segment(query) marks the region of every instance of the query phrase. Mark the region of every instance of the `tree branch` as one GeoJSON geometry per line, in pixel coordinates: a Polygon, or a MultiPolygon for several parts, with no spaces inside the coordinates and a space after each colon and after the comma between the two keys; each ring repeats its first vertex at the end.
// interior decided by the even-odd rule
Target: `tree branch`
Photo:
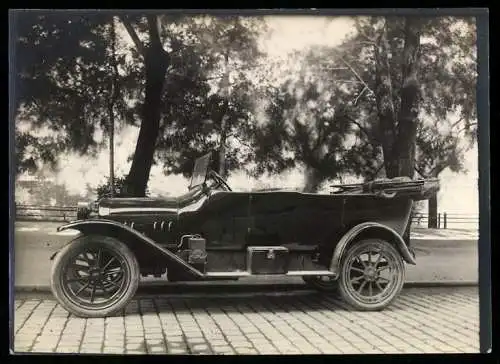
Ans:
{"type": "Polygon", "coordinates": [[[358,19],[355,20],[356,27],[360,35],[369,42],[376,45],[377,44],[375,39],[370,38],[363,29],[363,28],[358,19]]]}
{"type": "Polygon", "coordinates": [[[416,162],[415,160],[415,164],[414,169],[421,177],[426,178],[427,178],[425,174],[417,167],[416,162]]]}
{"type": "Polygon", "coordinates": [[[370,143],[373,147],[377,147],[379,143],[378,142],[373,136],[372,134],[367,131],[365,127],[364,127],[358,122],[354,119],[347,115],[343,116],[350,121],[360,129],[368,138],[370,142],[370,143]]]}
{"type": "Polygon", "coordinates": [[[333,67],[321,66],[318,68],[323,69],[330,70],[332,71],[343,70],[347,70],[350,68],[344,67],[333,67]]]}
{"type": "Polygon", "coordinates": [[[375,46],[377,46],[377,43],[375,41],[371,40],[369,41],[360,41],[359,44],[365,44],[375,46]]]}
{"type": "Polygon", "coordinates": [[[371,179],[375,179],[378,174],[380,171],[384,166],[384,162],[383,161],[374,173],[373,174],[373,178],[371,179]]]}
{"type": "Polygon", "coordinates": [[[160,23],[157,15],[148,15],[147,17],[150,40],[151,44],[154,44],[162,46],[160,34],[160,23]]]}
{"type": "Polygon", "coordinates": [[[358,122],[352,118],[348,116],[346,116],[346,118],[359,128],[367,137],[371,138],[371,134],[358,122]]]}
{"type": "Polygon", "coordinates": [[[453,123],[451,127],[452,129],[456,127],[464,118],[463,116],[461,117],[457,120],[457,121],[453,123]]]}
{"type": "Polygon", "coordinates": [[[119,17],[126,29],[128,33],[135,45],[139,53],[144,57],[145,55],[145,48],[143,44],[137,34],[130,21],[125,17],[127,16],[123,16],[119,17]]]}
{"type": "Polygon", "coordinates": [[[358,80],[365,86],[366,90],[367,90],[374,94],[374,93],[368,85],[351,65],[342,57],[340,57],[341,61],[345,64],[358,80]]]}
{"type": "Polygon", "coordinates": [[[356,106],[359,99],[364,93],[364,92],[368,90],[369,89],[365,86],[363,89],[356,98],[354,102],[354,106],[356,106]]]}
{"type": "Polygon", "coordinates": [[[435,167],[431,169],[430,173],[428,174],[431,176],[437,177],[442,171],[448,167],[446,164],[447,163],[441,162],[443,163],[437,163],[435,167]]]}
{"type": "Polygon", "coordinates": [[[243,141],[233,133],[230,133],[226,136],[234,138],[236,140],[242,145],[248,148],[253,150],[254,149],[251,145],[246,142],[243,141]]]}

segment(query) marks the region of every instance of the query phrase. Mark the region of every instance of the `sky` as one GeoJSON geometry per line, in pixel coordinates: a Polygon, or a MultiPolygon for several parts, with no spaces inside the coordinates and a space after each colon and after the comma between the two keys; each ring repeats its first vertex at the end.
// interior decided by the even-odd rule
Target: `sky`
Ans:
{"type": "MultiPolygon", "coordinates": [[[[267,16],[266,21],[270,30],[269,36],[261,38],[261,43],[265,50],[271,58],[278,60],[285,57],[287,53],[312,45],[339,45],[352,29],[353,20],[347,17],[277,16],[267,16]]],[[[478,213],[477,177],[477,149],[473,149],[467,154],[465,163],[469,173],[457,175],[445,170],[440,177],[442,188],[438,196],[440,211],[468,213],[478,213]]],[[[81,157],[70,155],[62,157],[59,162],[60,172],[56,177],[56,181],[66,185],[69,191],[73,193],[81,193],[83,189],[82,180],[94,186],[104,182],[109,173],[108,160],[108,153],[102,152],[97,159],[81,157]]],[[[236,190],[243,190],[266,187],[299,188],[303,185],[303,174],[298,170],[278,176],[270,177],[263,177],[258,180],[250,179],[243,173],[235,173],[229,179],[229,184],[236,190]]],[[[181,176],[170,175],[165,177],[162,168],[153,165],[148,186],[152,195],[170,194],[175,196],[184,193],[187,189],[188,181],[181,176]]],[[[116,137],[115,154],[115,175],[119,176],[127,173],[130,163],[127,159],[135,147],[139,128],[127,127],[116,137]]]]}

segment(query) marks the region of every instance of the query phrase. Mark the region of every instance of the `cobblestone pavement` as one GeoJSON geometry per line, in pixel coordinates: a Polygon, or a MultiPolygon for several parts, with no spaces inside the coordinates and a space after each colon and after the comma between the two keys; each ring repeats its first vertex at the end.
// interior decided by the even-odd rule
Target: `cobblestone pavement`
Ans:
{"type": "Polygon", "coordinates": [[[121,315],[104,319],[82,319],[69,314],[48,295],[18,294],[15,300],[15,352],[101,353],[128,354],[148,353],[153,354],[267,354],[418,353],[479,352],[479,322],[478,291],[476,287],[406,288],[392,306],[381,312],[358,312],[349,310],[341,301],[309,291],[266,294],[256,292],[242,295],[206,294],[199,296],[138,296],[121,315]]]}

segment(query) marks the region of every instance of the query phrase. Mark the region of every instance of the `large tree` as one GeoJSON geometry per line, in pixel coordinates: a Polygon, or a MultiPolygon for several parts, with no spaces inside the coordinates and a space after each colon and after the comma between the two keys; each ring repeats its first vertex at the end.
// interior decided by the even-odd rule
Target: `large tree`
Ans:
{"type": "Polygon", "coordinates": [[[347,70],[344,76],[357,86],[348,107],[353,123],[366,132],[368,141],[379,145],[383,152],[384,171],[387,177],[405,176],[414,177],[417,131],[424,119],[444,121],[450,112],[460,114],[459,124],[465,136],[474,139],[476,131],[476,110],[475,106],[476,82],[476,34],[474,18],[440,17],[360,17],[355,19],[356,32],[347,38],[341,46],[334,48],[324,47],[315,58],[318,72],[331,79],[338,77],[338,72],[332,73],[328,69],[344,66],[347,70]]]}
{"type": "Polygon", "coordinates": [[[55,164],[57,154],[62,151],[71,150],[83,153],[95,152],[100,145],[95,135],[98,128],[106,123],[105,108],[109,75],[104,67],[108,62],[106,35],[106,28],[110,17],[98,15],[91,17],[61,13],[15,12],[12,19],[13,25],[13,69],[13,107],[16,114],[16,143],[17,171],[34,170],[39,167],[40,161],[55,164]]]}
{"type": "MultiPolygon", "coordinates": [[[[352,171],[362,167],[360,163],[366,162],[370,164],[373,159],[362,160],[356,157],[360,152],[353,142],[358,137],[358,130],[352,128],[350,118],[345,109],[346,97],[351,96],[341,84],[323,80],[304,68],[300,74],[288,78],[276,89],[270,89],[267,105],[265,109],[266,121],[255,132],[255,158],[257,175],[265,172],[278,173],[298,167],[304,170],[305,183],[304,192],[316,192],[325,180],[338,178],[347,171],[352,171]]],[[[371,144],[364,144],[366,154],[377,153],[376,148],[370,148],[371,144]]],[[[371,166],[365,166],[368,170],[371,166]]]]}
{"type": "MultiPolygon", "coordinates": [[[[322,180],[338,177],[341,172],[373,179],[383,167],[386,177],[413,176],[417,164],[422,165],[426,159],[451,161],[462,158],[451,145],[457,145],[459,140],[456,133],[439,135],[439,151],[427,149],[423,140],[423,126],[428,124],[427,120],[435,120],[438,125],[445,123],[450,114],[459,114],[459,119],[454,124],[472,141],[475,136],[476,39],[474,19],[450,17],[409,17],[358,17],[354,19],[355,31],[338,47],[315,46],[308,49],[299,61],[307,71],[310,80],[305,81],[295,78],[285,88],[278,91],[268,112],[268,121],[257,135],[257,158],[260,170],[279,171],[302,164],[307,172],[306,190],[315,190],[322,180]],[[324,122],[324,114],[329,109],[335,111],[341,123],[324,122]],[[325,133],[324,126],[343,126],[325,133]],[[355,144],[348,143],[349,136],[355,134],[355,144]],[[324,135],[331,135],[330,143],[324,143],[324,135]],[[304,90],[299,98],[293,87],[304,90]],[[309,90],[316,90],[322,97],[317,96],[309,90]],[[327,103],[317,102],[326,96],[327,103]]],[[[455,168],[451,162],[448,167],[455,168]]]]}
{"type": "MultiPolygon", "coordinates": [[[[18,119],[31,121],[25,128],[17,128],[17,153],[20,169],[36,168],[35,160],[55,162],[57,153],[69,151],[84,153],[94,152],[104,145],[112,124],[127,122],[139,127],[139,134],[130,169],[124,184],[127,195],[144,196],[152,164],[160,161],[162,154],[155,151],[173,151],[177,145],[171,135],[188,130],[195,131],[201,120],[211,119],[214,127],[205,129],[212,132],[218,128],[224,145],[238,121],[248,118],[249,111],[248,82],[237,74],[237,84],[230,96],[223,92],[213,94],[211,80],[218,78],[216,71],[228,66],[237,68],[257,57],[256,41],[260,24],[252,20],[237,18],[187,17],[161,15],[112,17],[93,14],[74,15],[62,13],[50,14],[24,13],[17,16],[16,53],[17,96],[18,119]],[[125,36],[116,41],[115,36],[118,19],[125,36]],[[53,133],[45,136],[31,132],[33,126],[53,133]],[[104,133],[104,139],[96,137],[97,128],[104,133]]],[[[182,157],[194,151],[188,145],[207,133],[187,132],[188,140],[183,139],[182,157]]],[[[222,153],[221,160],[225,159],[230,153],[222,153]]],[[[176,166],[166,160],[168,166],[176,166]]]]}
{"type": "MultiPolygon", "coordinates": [[[[164,48],[164,42],[161,37],[161,21],[159,15],[151,15],[145,16],[146,22],[147,42],[142,42],[129,16],[122,16],[121,19],[135,46],[137,52],[142,56],[144,65],[144,100],[141,105],[140,116],[141,120],[139,133],[129,172],[125,181],[125,187],[126,193],[132,196],[144,196],[146,190],[160,128],[162,105],[162,96],[168,68],[171,64],[171,53],[164,48]]],[[[142,19],[138,17],[135,21],[140,23],[142,19]]]]}
{"type": "Polygon", "coordinates": [[[220,82],[213,94],[214,84],[210,81],[218,78],[228,81],[232,67],[249,66],[261,55],[256,44],[263,24],[257,19],[237,17],[214,17],[206,16],[192,17],[148,16],[146,24],[139,18],[134,21],[126,17],[121,18],[139,54],[143,56],[145,72],[145,89],[142,109],[140,130],[130,170],[125,181],[127,193],[133,195],[144,195],[152,163],[162,162],[169,172],[186,174],[194,157],[209,149],[218,149],[218,170],[226,176],[226,169],[236,163],[231,153],[226,151],[229,137],[242,128],[236,124],[248,121],[250,113],[250,100],[248,96],[248,82],[241,72],[236,74],[237,78],[233,93],[229,83],[220,82]],[[143,32],[147,33],[148,43],[141,42],[139,35],[142,26],[143,32]],[[218,137],[218,144],[213,145],[214,137],[218,137]]]}
{"type": "Polygon", "coordinates": [[[191,100],[189,106],[192,111],[189,117],[173,119],[165,129],[158,144],[158,154],[164,166],[171,172],[187,175],[192,171],[193,161],[196,157],[209,151],[215,151],[214,163],[212,167],[225,177],[233,170],[239,168],[245,159],[238,147],[248,139],[248,132],[254,121],[255,98],[259,79],[250,76],[252,70],[256,68],[263,55],[258,46],[258,39],[265,29],[265,24],[262,19],[236,16],[216,17],[205,16],[193,19],[198,26],[189,30],[199,41],[200,51],[204,56],[199,64],[200,72],[191,76],[193,81],[205,82],[204,94],[191,100]]]}

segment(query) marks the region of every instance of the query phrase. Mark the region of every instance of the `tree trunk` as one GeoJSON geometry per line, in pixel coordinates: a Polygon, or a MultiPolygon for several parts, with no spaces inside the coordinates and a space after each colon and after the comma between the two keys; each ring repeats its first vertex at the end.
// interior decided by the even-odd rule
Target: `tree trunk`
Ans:
{"type": "Polygon", "coordinates": [[[400,111],[398,119],[398,130],[397,148],[398,159],[397,157],[399,175],[413,178],[415,169],[415,148],[420,97],[420,86],[417,75],[417,69],[419,58],[420,34],[418,20],[408,16],[405,23],[405,42],[403,52],[403,61],[402,68],[403,82],[401,90],[401,102],[400,111]]]}
{"type": "Polygon", "coordinates": [[[214,122],[214,124],[218,126],[220,134],[220,138],[218,154],[218,172],[223,178],[227,178],[226,157],[227,129],[227,122],[226,117],[228,106],[228,102],[227,98],[224,100],[222,105],[216,113],[212,115],[212,119],[214,122]]]}
{"type": "Polygon", "coordinates": [[[142,121],[133,159],[132,164],[124,185],[127,195],[137,197],[145,196],[148,181],[160,128],[161,104],[162,94],[166,73],[169,63],[169,56],[164,50],[158,35],[158,29],[155,30],[157,20],[148,17],[148,21],[150,26],[150,44],[145,51],[144,57],[146,82],[145,89],[145,100],[142,112],[142,121]]]}
{"type": "Polygon", "coordinates": [[[225,66],[224,74],[219,85],[221,94],[224,101],[222,106],[220,110],[219,109],[217,124],[220,128],[219,165],[219,174],[225,179],[227,175],[226,160],[226,156],[227,128],[227,124],[226,115],[228,111],[229,103],[229,70],[228,66],[229,62],[229,49],[227,49],[224,55],[225,63],[224,68],[225,66]]]}
{"type": "Polygon", "coordinates": [[[315,193],[317,192],[322,181],[322,180],[319,176],[318,172],[313,168],[306,168],[305,175],[305,186],[303,190],[303,192],[310,193],[315,193]]]}
{"type": "Polygon", "coordinates": [[[428,228],[437,228],[438,220],[438,206],[437,195],[433,195],[428,201],[428,228]]]}
{"type": "Polygon", "coordinates": [[[387,177],[392,178],[400,176],[414,177],[415,144],[420,96],[420,87],[417,77],[417,67],[419,59],[420,34],[418,20],[408,16],[405,21],[405,42],[403,51],[402,72],[401,105],[397,116],[395,111],[389,60],[388,54],[393,52],[388,44],[385,26],[379,37],[375,53],[376,69],[375,90],[379,120],[380,135],[382,136],[382,146],[384,158],[384,165],[387,177]]]}
{"type": "Polygon", "coordinates": [[[109,127],[109,177],[110,195],[112,198],[115,194],[115,190],[114,163],[114,144],[115,122],[114,108],[116,100],[118,96],[118,87],[117,77],[119,76],[118,71],[118,67],[116,57],[116,36],[115,21],[113,17],[111,27],[111,31],[112,45],[111,43],[112,51],[112,60],[111,58],[113,76],[110,83],[110,100],[108,103],[108,111],[110,124],[109,127]]]}
{"type": "Polygon", "coordinates": [[[113,198],[115,189],[114,180],[114,131],[115,121],[113,107],[113,103],[109,103],[108,107],[109,107],[110,128],[109,143],[109,178],[110,194],[113,198]]]}
{"type": "Polygon", "coordinates": [[[377,45],[375,48],[375,93],[379,124],[379,128],[384,160],[384,166],[387,177],[392,178],[398,176],[399,172],[397,163],[395,163],[395,144],[397,136],[395,126],[396,116],[393,98],[393,91],[389,60],[388,55],[391,51],[386,32],[385,24],[377,41],[377,45]]]}
{"type": "Polygon", "coordinates": [[[226,161],[226,141],[227,137],[226,126],[226,119],[225,115],[222,115],[221,121],[220,126],[221,124],[220,146],[219,151],[219,174],[224,178],[226,178],[227,174],[226,161]]]}

